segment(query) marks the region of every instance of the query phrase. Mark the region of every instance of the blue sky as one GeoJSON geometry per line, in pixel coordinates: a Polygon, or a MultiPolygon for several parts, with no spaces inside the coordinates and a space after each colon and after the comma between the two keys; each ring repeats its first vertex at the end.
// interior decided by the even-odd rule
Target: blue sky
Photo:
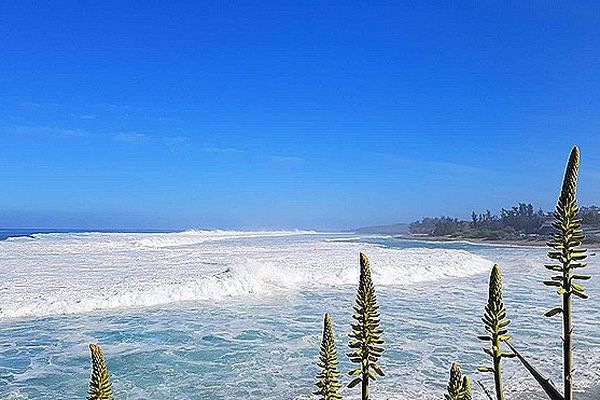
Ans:
{"type": "Polygon", "coordinates": [[[600,204],[600,7],[595,3],[513,2],[355,2],[170,2],[20,2],[1,2],[0,8],[0,227],[183,228],[193,227],[342,229],[365,225],[409,221],[428,215],[468,216],[472,210],[499,209],[523,200],[548,209],[553,206],[568,152],[573,144],[580,144],[582,157],[581,204],[600,204]]]}

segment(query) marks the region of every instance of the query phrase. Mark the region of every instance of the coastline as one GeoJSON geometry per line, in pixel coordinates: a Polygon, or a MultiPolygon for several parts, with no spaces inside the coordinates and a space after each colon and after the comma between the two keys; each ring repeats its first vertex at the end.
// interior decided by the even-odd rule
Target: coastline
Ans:
{"type": "MultiPolygon", "coordinates": [[[[397,239],[418,241],[440,243],[462,243],[481,246],[510,247],[519,248],[547,248],[546,238],[539,238],[517,239],[513,240],[505,239],[498,240],[492,239],[455,237],[445,236],[413,235],[415,234],[403,234],[392,236],[397,239]]],[[[582,245],[590,250],[600,250],[600,243],[585,243],[582,245]]]]}

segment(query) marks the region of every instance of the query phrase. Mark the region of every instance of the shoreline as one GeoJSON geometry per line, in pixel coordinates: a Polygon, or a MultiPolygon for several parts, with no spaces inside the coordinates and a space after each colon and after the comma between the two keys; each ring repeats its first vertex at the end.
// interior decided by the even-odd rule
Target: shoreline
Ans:
{"type": "MultiPolygon", "coordinates": [[[[548,248],[546,241],[538,238],[534,239],[510,240],[508,239],[498,240],[479,238],[467,238],[438,236],[426,236],[407,234],[400,235],[392,235],[395,239],[418,241],[437,243],[464,243],[472,245],[485,246],[508,247],[531,248],[548,248]]],[[[600,250],[600,243],[583,243],[583,247],[593,251],[600,250]]]]}

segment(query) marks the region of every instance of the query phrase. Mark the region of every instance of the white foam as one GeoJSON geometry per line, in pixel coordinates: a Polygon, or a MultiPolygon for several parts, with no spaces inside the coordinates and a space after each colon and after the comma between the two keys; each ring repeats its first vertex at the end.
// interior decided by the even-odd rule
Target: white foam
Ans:
{"type": "Polygon", "coordinates": [[[206,230],[187,230],[189,231],[161,234],[150,234],[146,237],[139,240],[136,243],[143,246],[159,248],[168,247],[175,247],[195,245],[210,241],[233,239],[264,238],[304,235],[315,235],[319,233],[312,231],[305,231],[301,230],[285,231],[234,231],[214,230],[210,231],[206,230]]]}
{"type": "Polygon", "coordinates": [[[320,235],[304,231],[282,232],[262,232],[190,231],[181,233],[153,234],[89,233],[83,234],[45,234],[23,239],[0,242],[0,318],[26,317],[89,312],[126,307],[143,307],[192,300],[221,300],[231,297],[257,294],[270,295],[279,291],[353,284],[358,281],[358,251],[368,252],[373,266],[373,279],[377,285],[405,285],[426,281],[467,276],[488,271],[492,262],[463,250],[427,249],[391,249],[369,244],[332,241],[320,235]]]}

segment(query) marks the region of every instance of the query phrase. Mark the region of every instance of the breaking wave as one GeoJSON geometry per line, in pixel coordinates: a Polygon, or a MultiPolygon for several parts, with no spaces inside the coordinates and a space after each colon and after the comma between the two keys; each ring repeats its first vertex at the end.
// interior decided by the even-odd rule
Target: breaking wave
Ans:
{"type": "Polygon", "coordinates": [[[0,288],[0,318],[31,317],[88,312],[121,308],[135,308],[187,301],[224,300],[228,298],[252,295],[274,295],[282,291],[356,284],[358,278],[358,251],[369,253],[373,268],[373,279],[377,285],[407,285],[423,282],[468,276],[488,271],[492,263],[484,258],[462,250],[434,249],[392,249],[370,244],[335,241],[335,237],[303,231],[268,232],[188,231],[180,233],[154,234],[91,233],[81,234],[45,234],[0,243],[0,267],[7,277],[0,288]]]}

